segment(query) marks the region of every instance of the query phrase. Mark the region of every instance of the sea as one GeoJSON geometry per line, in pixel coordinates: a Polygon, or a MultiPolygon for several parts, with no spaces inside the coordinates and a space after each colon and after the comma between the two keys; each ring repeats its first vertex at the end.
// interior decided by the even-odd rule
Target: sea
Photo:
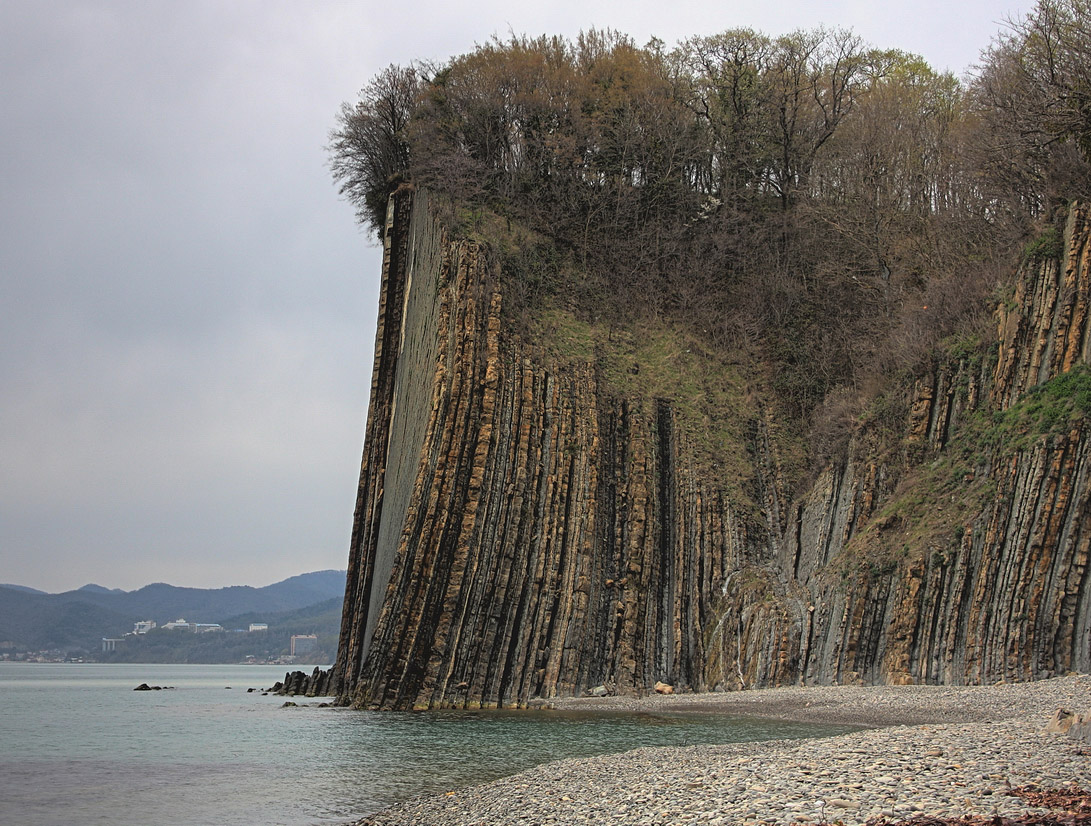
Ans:
{"type": "Polygon", "coordinates": [[[66,824],[125,826],[309,826],[345,824],[388,805],[426,793],[444,792],[507,775],[550,760],[625,751],[642,746],[698,744],[822,736],[849,730],[846,726],[808,725],[720,715],[521,711],[371,712],[319,707],[320,699],[295,698],[298,707],[285,707],[286,699],[260,691],[284,677],[284,666],[81,664],[0,662],[0,824],[55,826],[66,824]],[[157,691],[133,691],[141,683],[168,687],[157,691]]]}

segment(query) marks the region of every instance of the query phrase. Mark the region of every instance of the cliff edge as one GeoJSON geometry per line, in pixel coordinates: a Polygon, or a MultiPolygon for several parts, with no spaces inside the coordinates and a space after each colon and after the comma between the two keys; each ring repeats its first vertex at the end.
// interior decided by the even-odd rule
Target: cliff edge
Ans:
{"type": "Polygon", "coordinates": [[[751,376],[753,398],[723,416],[740,443],[715,448],[732,459],[718,465],[704,457],[710,430],[677,398],[624,393],[595,357],[561,360],[506,319],[500,259],[486,243],[454,236],[423,193],[404,189],[391,198],[384,238],[384,263],[373,376],[338,658],[331,680],[341,703],[370,708],[495,707],[598,690],[623,693],[651,691],[657,682],[701,691],[801,683],[973,683],[1032,679],[1091,669],[1091,509],[1089,477],[1091,234],[1087,206],[1072,206],[1058,251],[1024,261],[1014,294],[998,311],[998,346],[973,352],[954,352],[917,381],[897,451],[878,450],[863,430],[805,487],[787,483],[780,468],[777,421],[761,401],[762,376],[751,376]]]}

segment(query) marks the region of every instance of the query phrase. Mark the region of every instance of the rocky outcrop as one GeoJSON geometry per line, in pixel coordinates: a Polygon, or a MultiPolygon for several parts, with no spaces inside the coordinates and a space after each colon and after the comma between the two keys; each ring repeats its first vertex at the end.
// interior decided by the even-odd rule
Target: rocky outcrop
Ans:
{"type": "Polygon", "coordinates": [[[374,708],[483,707],[526,704],[531,698],[597,692],[732,688],[800,682],[977,682],[1038,677],[1091,668],[1091,595],[1087,572],[1091,525],[1086,434],[1082,426],[1010,446],[989,444],[967,451],[962,434],[973,413],[987,403],[1010,409],[1026,389],[1087,358],[1088,227],[1082,209],[1071,213],[1061,263],[1036,261],[1024,268],[1015,306],[1004,310],[997,362],[960,356],[918,381],[906,433],[907,459],[894,467],[859,445],[823,472],[805,494],[793,497],[780,474],[772,425],[760,412],[749,425],[748,501],[695,458],[694,436],[669,399],[625,398],[610,393],[594,363],[558,363],[505,326],[501,275],[485,244],[448,236],[421,193],[400,192],[391,200],[373,382],[337,664],[328,679],[340,702],[374,708]]]}
{"type": "MultiPolygon", "coordinates": [[[[809,635],[817,641],[801,660],[801,673],[807,681],[981,683],[1002,680],[1021,680],[1091,670],[1088,598],[1088,551],[1091,540],[1091,508],[1087,481],[1087,437],[1079,430],[1009,456],[997,456],[975,484],[991,493],[986,499],[975,499],[981,492],[965,490],[971,501],[952,505],[950,499],[963,493],[956,489],[925,502],[923,508],[939,509],[945,500],[951,517],[932,513],[937,528],[932,535],[915,530],[927,515],[882,516],[872,521],[866,531],[850,538],[835,570],[824,570],[811,592],[816,608],[809,635]]],[[[920,489],[907,485],[906,496],[922,496],[920,489]]]]}
{"type": "Polygon", "coordinates": [[[1091,233],[1088,226],[1091,210],[1087,205],[1075,205],[1069,212],[1063,236],[1057,239],[1061,254],[1032,258],[1023,268],[1012,300],[998,309],[1000,356],[996,368],[992,397],[997,407],[1004,409],[1014,404],[1025,391],[1091,359],[1091,342],[1089,308],[1091,297],[1091,233]]]}
{"type": "MultiPolygon", "coordinates": [[[[484,706],[525,703],[530,697],[574,693],[607,683],[629,690],[665,680],[699,683],[703,627],[714,614],[713,596],[727,572],[739,564],[731,555],[742,543],[726,502],[702,488],[686,464],[668,401],[639,405],[603,397],[590,365],[569,369],[535,363],[516,342],[501,339],[501,297],[484,249],[477,243],[442,241],[442,232],[411,232],[409,244],[401,240],[394,220],[391,229],[378,362],[389,372],[388,401],[371,399],[369,439],[354,532],[351,576],[337,677],[344,698],[360,705],[389,707],[484,706]],[[395,300],[406,308],[400,317],[390,307],[395,300]],[[712,550],[697,561],[696,547],[712,550]],[[432,384],[409,384],[423,375],[432,384]]],[[[392,209],[393,216],[406,212],[407,194],[392,209]]],[[[429,215],[419,195],[414,220],[429,215]]]]}
{"type": "Polygon", "coordinates": [[[268,689],[268,693],[286,696],[330,696],[335,693],[333,680],[334,674],[334,669],[324,670],[316,666],[310,674],[300,671],[287,672],[283,681],[279,681],[268,689]]]}
{"type": "Polygon", "coordinates": [[[967,413],[978,409],[981,399],[981,388],[987,386],[988,363],[980,358],[961,357],[942,365],[916,381],[906,434],[906,444],[911,447],[924,447],[936,451],[946,447],[967,413]]]}
{"type": "Polygon", "coordinates": [[[1065,734],[1084,743],[1091,743],[1091,712],[1077,714],[1059,707],[1047,725],[1045,731],[1054,732],[1065,734]]]}

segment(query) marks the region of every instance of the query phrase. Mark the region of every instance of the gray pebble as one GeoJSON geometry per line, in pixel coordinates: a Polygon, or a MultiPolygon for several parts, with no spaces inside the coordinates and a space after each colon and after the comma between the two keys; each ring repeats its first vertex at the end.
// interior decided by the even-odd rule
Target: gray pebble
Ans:
{"type": "Polygon", "coordinates": [[[501,826],[621,824],[783,824],[839,821],[854,826],[874,817],[990,815],[1015,816],[1033,810],[1020,799],[1006,794],[1007,784],[1058,787],[1072,782],[1091,789],[1091,756],[1077,754],[1071,739],[1044,732],[1044,724],[1058,707],[1091,710],[1091,676],[1074,676],[1033,683],[983,687],[877,686],[811,687],[742,692],[732,695],[677,695],[642,698],[602,698],[557,705],[616,710],[731,711],[794,719],[867,723],[886,726],[831,738],[708,746],[645,748],[618,755],[560,761],[451,795],[431,796],[403,803],[358,822],[372,826],[501,826]]]}

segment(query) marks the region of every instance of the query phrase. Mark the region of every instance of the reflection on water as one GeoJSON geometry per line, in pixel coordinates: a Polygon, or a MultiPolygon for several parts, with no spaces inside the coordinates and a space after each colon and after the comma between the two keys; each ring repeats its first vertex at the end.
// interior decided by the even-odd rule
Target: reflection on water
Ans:
{"type": "Polygon", "coordinates": [[[118,826],[163,822],[178,826],[193,824],[340,824],[399,800],[492,779],[553,759],[623,751],[642,746],[718,743],[831,734],[848,728],[736,718],[723,715],[604,714],[595,712],[511,711],[384,713],[310,707],[282,708],[283,698],[247,693],[246,688],[266,686],[283,677],[282,669],[254,666],[41,665],[0,663],[0,693],[6,706],[0,720],[1,822],[39,826],[64,822],[118,826]],[[176,686],[172,691],[131,692],[139,682],[176,686]]]}

